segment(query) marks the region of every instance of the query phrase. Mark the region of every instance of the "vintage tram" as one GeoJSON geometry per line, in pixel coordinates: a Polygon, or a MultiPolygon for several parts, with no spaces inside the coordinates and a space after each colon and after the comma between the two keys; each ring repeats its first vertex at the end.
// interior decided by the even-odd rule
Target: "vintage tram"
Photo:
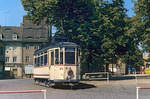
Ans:
{"type": "Polygon", "coordinates": [[[79,57],[79,53],[77,44],[70,42],[58,42],[60,43],[55,43],[43,48],[36,51],[35,50],[34,57],[34,77],[33,75],[36,84],[41,84],[47,86],[52,86],[57,84],[70,83],[78,83],[80,79],[80,74],[79,57]]]}

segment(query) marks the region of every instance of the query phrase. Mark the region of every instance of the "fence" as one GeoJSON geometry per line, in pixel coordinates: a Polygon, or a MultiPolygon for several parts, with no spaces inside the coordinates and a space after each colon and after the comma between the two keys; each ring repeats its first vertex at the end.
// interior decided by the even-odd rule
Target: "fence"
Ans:
{"type": "Polygon", "coordinates": [[[108,83],[109,81],[109,73],[107,72],[97,72],[95,73],[85,73],[85,79],[92,80],[97,80],[106,79],[108,83]]]}
{"type": "Polygon", "coordinates": [[[25,90],[23,91],[0,91],[0,94],[7,94],[20,93],[41,93],[41,91],[44,95],[43,94],[44,98],[45,99],[46,99],[46,90],[25,90]]]}
{"type": "Polygon", "coordinates": [[[150,87],[136,87],[136,99],[139,99],[139,89],[150,89],[150,87]]]}

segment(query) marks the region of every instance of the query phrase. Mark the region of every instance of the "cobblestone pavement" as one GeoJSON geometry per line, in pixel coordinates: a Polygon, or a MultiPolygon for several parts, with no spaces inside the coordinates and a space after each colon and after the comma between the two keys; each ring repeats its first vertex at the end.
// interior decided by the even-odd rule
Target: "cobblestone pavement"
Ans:
{"type": "MultiPolygon", "coordinates": [[[[13,79],[11,80],[0,80],[0,91],[7,91],[26,90],[33,90],[46,89],[47,91],[47,99],[136,99],[136,87],[139,86],[150,86],[150,80],[142,80],[137,82],[134,80],[129,80],[115,81],[111,81],[108,83],[104,81],[93,81],[89,82],[85,81],[81,84],[77,86],[73,87],[67,86],[60,87],[58,86],[54,88],[47,88],[42,86],[36,85],[34,83],[32,79],[13,79]]],[[[43,94],[41,93],[28,93],[24,94],[0,94],[0,99],[43,99],[43,94]]],[[[149,99],[150,97],[150,90],[140,90],[139,93],[140,98],[138,99],[149,99]]]]}

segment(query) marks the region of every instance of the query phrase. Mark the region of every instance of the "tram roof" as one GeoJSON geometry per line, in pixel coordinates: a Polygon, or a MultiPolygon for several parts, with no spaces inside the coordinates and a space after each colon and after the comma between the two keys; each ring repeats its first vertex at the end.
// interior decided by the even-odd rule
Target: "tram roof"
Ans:
{"type": "Polygon", "coordinates": [[[34,55],[37,54],[38,54],[47,50],[51,48],[64,47],[75,47],[79,46],[75,43],[71,42],[60,42],[56,43],[53,43],[47,46],[43,47],[40,49],[35,51],[34,55]]]}

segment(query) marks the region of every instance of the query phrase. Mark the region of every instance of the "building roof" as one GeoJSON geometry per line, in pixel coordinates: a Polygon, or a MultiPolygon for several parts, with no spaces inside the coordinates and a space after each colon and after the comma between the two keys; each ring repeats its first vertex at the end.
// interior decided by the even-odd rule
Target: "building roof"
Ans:
{"type": "Polygon", "coordinates": [[[5,41],[15,41],[19,42],[17,41],[26,42],[48,42],[48,30],[47,26],[43,24],[41,25],[37,25],[33,24],[28,20],[24,19],[23,22],[20,27],[10,26],[0,26],[0,40],[2,36],[2,40],[5,41]],[[17,39],[13,39],[13,35],[17,35],[17,39]]]}
{"type": "Polygon", "coordinates": [[[58,43],[54,43],[47,46],[43,47],[36,51],[35,51],[34,55],[37,54],[38,54],[47,50],[51,48],[64,47],[75,47],[79,46],[75,43],[71,42],[56,42],[58,43]]]}
{"type": "Polygon", "coordinates": [[[21,41],[22,39],[22,35],[20,29],[20,27],[10,26],[2,26],[4,27],[0,27],[0,35],[2,36],[2,40],[5,41],[21,41]],[[17,35],[17,39],[13,39],[13,35],[16,34],[17,35]]]}
{"type": "Polygon", "coordinates": [[[21,27],[22,29],[22,38],[24,42],[48,42],[48,29],[46,25],[45,24],[41,24],[39,25],[33,24],[28,20],[24,19],[21,27]]]}

